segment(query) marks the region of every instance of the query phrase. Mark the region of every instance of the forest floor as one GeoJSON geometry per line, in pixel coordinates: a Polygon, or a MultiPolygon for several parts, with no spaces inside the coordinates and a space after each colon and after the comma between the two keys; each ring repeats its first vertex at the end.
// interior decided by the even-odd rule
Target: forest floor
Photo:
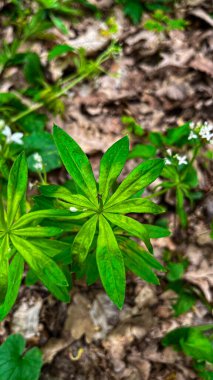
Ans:
{"type": "MultiPolygon", "coordinates": [[[[88,288],[82,281],[76,281],[72,293],[72,302],[67,305],[57,301],[40,285],[35,285],[30,288],[22,287],[18,300],[13,310],[1,325],[1,336],[5,338],[9,333],[20,332],[28,339],[29,344],[38,345],[43,350],[45,363],[40,380],[118,380],[122,379],[135,380],[182,380],[199,379],[192,368],[191,360],[168,347],[164,348],[160,341],[166,333],[175,327],[212,323],[212,312],[198,300],[192,310],[176,318],[173,313],[172,304],[177,297],[176,293],[168,289],[165,273],[160,275],[160,286],[149,285],[130,273],[127,277],[127,292],[124,308],[120,311],[111,303],[99,283],[88,288]]],[[[184,31],[173,31],[165,33],[155,33],[133,25],[123,15],[120,9],[115,8],[114,12],[119,28],[117,37],[122,46],[122,54],[110,64],[106,63],[106,69],[111,75],[101,75],[96,79],[85,82],[73,88],[65,99],[65,116],[49,116],[49,130],[54,122],[65,129],[81,146],[89,156],[96,174],[101,155],[113,143],[126,133],[120,119],[124,114],[133,116],[144,129],[155,131],[164,130],[189,120],[196,121],[213,121],[212,79],[213,75],[213,19],[209,16],[211,1],[187,1],[177,9],[177,17],[186,18],[190,24],[184,31]]],[[[155,255],[161,261],[166,250],[171,253],[174,261],[182,256],[190,262],[183,278],[189,284],[200,290],[210,305],[213,300],[212,290],[213,280],[212,241],[209,234],[209,225],[213,217],[213,198],[209,173],[199,171],[201,187],[206,193],[204,201],[199,202],[189,214],[189,224],[187,230],[181,230],[176,224],[174,213],[174,200],[172,195],[161,198],[161,204],[165,204],[168,209],[167,215],[172,236],[153,242],[155,255]]],[[[69,36],[58,35],[60,43],[68,43],[75,47],[82,44],[90,56],[95,56],[110,42],[100,36],[101,22],[88,16],[81,23],[70,27],[69,36]]],[[[63,75],[69,65],[69,61],[50,62],[49,75],[55,78],[63,75]]],[[[17,71],[11,70],[1,84],[1,91],[18,87],[17,71]]],[[[49,178],[56,183],[64,183],[65,170],[61,169],[50,173],[49,178]]],[[[37,42],[30,49],[39,53],[45,66],[46,60],[45,44],[37,42]]],[[[136,165],[136,160],[128,160],[124,176],[136,165]]],[[[99,2],[106,8],[111,6],[111,0],[99,2]]],[[[140,142],[140,138],[133,137],[131,143],[140,142]]]]}

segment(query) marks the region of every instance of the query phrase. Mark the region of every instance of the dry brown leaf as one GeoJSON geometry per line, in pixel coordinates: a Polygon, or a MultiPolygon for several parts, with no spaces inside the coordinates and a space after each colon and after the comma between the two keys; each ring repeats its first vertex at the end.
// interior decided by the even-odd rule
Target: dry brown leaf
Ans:
{"type": "Polygon", "coordinates": [[[212,290],[213,284],[213,267],[208,267],[210,268],[202,269],[198,270],[194,272],[193,271],[185,274],[183,279],[185,279],[193,284],[197,285],[202,291],[204,294],[208,302],[212,302],[213,298],[212,290]]]}
{"type": "Polygon", "coordinates": [[[70,341],[69,340],[61,339],[50,338],[46,344],[42,347],[43,359],[44,364],[51,363],[55,356],[62,350],[67,347],[70,343],[70,341]]]}
{"type": "Polygon", "coordinates": [[[81,337],[85,335],[87,342],[91,342],[94,335],[96,331],[96,328],[91,318],[90,314],[91,304],[88,299],[84,296],[77,293],[74,295],[72,304],[68,307],[67,318],[64,325],[63,336],[72,338],[73,340],[77,340],[81,338],[81,337]]]}
{"type": "Polygon", "coordinates": [[[201,54],[199,54],[190,62],[189,66],[195,69],[205,73],[211,76],[213,76],[213,62],[209,60],[209,59],[205,57],[201,54]]]}
{"type": "Polygon", "coordinates": [[[213,27],[213,21],[212,17],[201,8],[197,8],[193,10],[190,13],[195,16],[205,21],[211,26],[213,27]]]}

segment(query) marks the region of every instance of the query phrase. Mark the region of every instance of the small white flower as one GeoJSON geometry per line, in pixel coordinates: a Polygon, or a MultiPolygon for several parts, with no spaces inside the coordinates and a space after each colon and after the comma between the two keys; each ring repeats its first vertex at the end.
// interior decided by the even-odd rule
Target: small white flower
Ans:
{"type": "Polygon", "coordinates": [[[171,160],[170,160],[167,158],[165,158],[165,164],[167,165],[171,165],[172,164],[171,160]]]}
{"type": "Polygon", "coordinates": [[[42,158],[40,154],[36,152],[37,153],[34,153],[33,157],[36,162],[38,163],[42,163],[42,158]]]}
{"type": "Polygon", "coordinates": [[[32,166],[37,170],[42,170],[43,166],[43,164],[39,162],[37,162],[32,166]]]}
{"type": "Polygon", "coordinates": [[[12,135],[10,139],[10,141],[15,143],[19,145],[22,145],[23,143],[23,139],[22,141],[23,135],[23,133],[19,132],[17,132],[13,134],[12,135]]]}
{"type": "Polygon", "coordinates": [[[40,171],[41,170],[43,169],[43,162],[42,158],[40,154],[36,152],[36,153],[33,154],[33,157],[35,161],[35,164],[33,165],[35,169],[40,171]]]}
{"type": "Polygon", "coordinates": [[[209,143],[212,139],[213,135],[213,124],[209,124],[208,122],[204,122],[204,124],[201,128],[199,132],[199,135],[204,139],[206,139],[209,143]]]}
{"type": "Polygon", "coordinates": [[[167,149],[166,151],[169,156],[172,156],[172,150],[171,149],[167,149]]]}
{"type": "Polygon", "coordinates": [[[186,154],[185,156],[181,156],[177,154],[175,157],[176,157],[178,161],[178,165],[187,165],[188,163],[186,154]]]}
{"type": "Polygon", "coordinates": [[[2,133],[4,136],[9,137],[12,135],[12,132],[9,126],[7,125],[6,125],[3,130],[2,133]]]}
{"type": "Polygon", "coordinates": [[[189,129],[194,129],[195,127],[195,123],[194,122],[190,122],[189,127],[191,128],[189,129]]]}
{"type": "Polygon", "coordinates": [[[7,125],[6,125],[3,130],[2,133],[5,137],[6,135],[6,143],[8,144],[15,143],[19,145],[22,145],[23,143],[22,139],[23,137],[23,133],[19,132],[14,133],[12,134],[11,128],[7,125]]]}
{"type": "Polygon", "coordinates": [[[195,139],[199,138],[198,137],[193,131],[190,131],[190,133],[188,137],[188,140],[195,139]]]}
{"type": "Polygon", "coordinates": [[[73,212],[77,212],[78,210],[78,209],[74,207],[70,207],[70,211],[73,212]]]}

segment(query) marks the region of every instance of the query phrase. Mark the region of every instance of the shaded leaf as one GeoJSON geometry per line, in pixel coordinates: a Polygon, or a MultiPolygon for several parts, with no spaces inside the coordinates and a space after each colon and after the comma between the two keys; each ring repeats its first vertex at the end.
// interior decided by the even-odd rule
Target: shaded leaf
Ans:
{"type": "Polygon", "coordinates": [[[125,294],[125,271],[123,258],[112,230],[109,224],[101,214],[99,217],[99,232],[97,244],[96,259],[99,272],[103,285],[108,295],[115,304],[120,308],[123,306],[125,294]]]}

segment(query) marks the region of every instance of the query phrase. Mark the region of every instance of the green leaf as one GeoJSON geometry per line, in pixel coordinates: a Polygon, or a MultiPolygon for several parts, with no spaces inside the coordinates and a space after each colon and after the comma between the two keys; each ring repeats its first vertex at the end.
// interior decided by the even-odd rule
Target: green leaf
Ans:
{"type": "Polygon", "coordinates": [[[168,129],[167,135],[165,139],[166,146],[167,145],[182,147],[185,143],[188,143],[188,138],[190,131],[189,123],[184,124],[184,125],[168,129]]]}
{"type": "Polygon", "coordinates": [[[9,258],[9,242],[8,235],[6,235],[3,239],[1,244],[0,247],[0,269],[1,267],[0,274],[0,304],[2,304],[5,298],[6,292],[7,294],[8,282],[8,278],[9,262],[8,264],[9,258]]]}
{"type": "Polygon", "coordinates": [[[16,253],[10,264],[9,268],[8,279],[8,286],[6,296],[4,302],[0,307],[0,321],[2,321],[7,315],[10,311],[17,297],[21,282],[24,269],[24,261],[20,254],[16,253]]]}
{"type": "Polygon", "coordinates": [[[133,198],[135,199],[131,199],[115,204],[114,206],[108,207],[104,207],[104,211],[108,213],[108,212],[113,213],[124,213],[122,214],[129,213],[146,213],[157,214],[165,212],[165,208],[154,203],[148,200],[140,198],[133,198]]]}
{"type": "Polygon", "coordinates": [[[57,285],[62,286],[67,286],[68,284],[66,278],[64,274],[54,261],[52,260],[44,253],[37,247],[36,247],[29,241],[23,239],[17,236],[11,235],[11,239],[14,246],[17,250],[23,257],[28,264],[34,271],[37,275],[40,280],[45,284],[50,282],[57,285]]]}
{"type": "Polygon", "coordinates": [[[193,294],[189,292],[182,290],[184,291],[180,292],[179,296],[176,303],[172,306],[175,313],[174,313],[176,317],[180,316],[181,314],[185,313],[191,309],[195,304],[197,300],[196,296],[193,294]]]}
{"type": "Polygon", "coordinates": [[[213,345],[211,341],[208,337],[204,335],[203,331],[212,329],[212,325],[208,326],[186,327],[176,329],[167,334],[164,338],[162,342],[164,346],[173,345],[179,350],[181,350],[187,355],[199,361],[206,361],[213,364],[213,345]],[[201,328],[204,327],[204,329],[201,328]]]}
{"type": "MultiPolygon", "coordinates": [[[[47,122],[47,116],[44,114],[39,114],[34,112],[31,113],[23,117],[19,120],[17,120],[17,123],[23,131],[30,133],[32,133],[33,137],[30,136],[32,135],[26,136],[24,136],[24,138],[25,148],[28,149],[28,143],[30,146],[30,143],[33,139],[33,143],[35,141],[35,137],[34,136],[40,135],[40,132],[42,132],[47,122]]],[[[40,144],[44,145],[43,144],[43,142],[40,138],[40,144]]],[[[44,136],[43,133],[42,136],[44,136]]],[[[51,136],[50,133],[49,136],[51,136]]]]}
{"type": "Polygon", "coordinates": [[[142,144],[138,144],[136,145],[135,145],[129,154],[128,159],[139,158],[147,159],[155,156],[156,154],[156,149],[154,146],[146,144],[147,145],[142,144]]]}
{"type": "Polygon", "coordinates": [[[153,238],[160,238],[170,236],[171,232],[166,228],[161,227],[154,225],[147,224],[143,224],[144,227],[147,231],[150,239],[153,238]]]}
{"type": "Polygon", "coordinates": [[[169,273],[168,271],[167,277],[169,281],[174,281],[178,280],[182,278],[186,267],[184,264],[184,262],[176,263],[170,262],[168,265],[169,273]]]}
{"type": "Polygon", "coordinates": [[[130,250],[129,249],[125,247],[123,250],[124,260],[125,266],[135,274],[144,280],[150,283],[154,284],[159,285],[159,281],[157,277],[150,267],[147,264],[137,252],[130,250]]]}
{"type": "Polygon", "coordinates": [[[96,214],[87,221],[82,227],[76,236],[73,243],[72,248],[72,254],[74,255],[78,255],[80,263],[81,262],[83,262],[86,258],[90,248],[93,241],[96,230],[97,221],[98,219],[98,215],[96,214]]]}
{"type": "Polygon", "coordinates": [[[21,229],[13,229],[12,231],[13,235],[17,236],[26,237],[53,237],[58,235],[63,232],[63,230],[59,228],[55,227],[41,227],[35,226],[37,227],[29,227],[21,229]]]}
{"type": "Polygon", "coordinates": [[[41,66],[40,58],[39,57],[36,53],[32,52],[31,52],[26,55],[24,69],[24,74],[27,81],[32,85],[42,85],[44,81],[44,78],[41,66]]]}
{"type": "Polygon", "coordinates": [[[26,190],[27,186],[27,164],[26,159],[24,154],[22,152],[15,161],[12,167],[9,175],[7,191],[7,218],[8,226],[11,226],[15,218],[20,205],[20,203],[25,195],[26,190]]]}
{"type": "Polygon", "coordinates": [[[67,264],[71,263],[72,259],[71,250],[71,245],[68,243],[61,241],[56,240],[38,239],[31,239],[31,243],[42,251],[44,251],[47,256],[54,258],[54,261],[59,261],[63,263],[63,264],[67,264]],[[65,260],[67,261],[65,263],[64,259],[65,260]]]}
{"type": "Polygon", "coordinates": [[[176,191],[176,202],[177,212],[179,216],[180,220],[182,226],[185,227],[187,226],[187,215],[184,208],[184,194],[181,188],[179,186],[176,191]]]}
{"type": "Polygon", "coordinates": [[[50,17],[51,19],[56,28],[62,33],[64,34],[68,34],[68,30],[66,26],[62,20],[58,17],[56,16],[52,13],[51,12],[50,17]]]}
{"type": "Polygon", "coordinates": [[[140,190],[147,186],[151,183],[158,178],[164,166],[164,159],[155,159],[153,160],[148,160],[144,162],[139,165],[126,177],[106,204],[107,207],[114,205],[129,198],[140,190]]]}
{"type": "Polygon", "coordinates": [[[74,48],[66,44],[60,44],[62,45],[57,45],[52,49],[49,51],[48,56],[48,60],[50,61],[57,57],[67,53],[74,52],[75,50],[74,48]]]}
{"type": "Polygon", "coordinates": [[[96,255],[93,253],[89,254],[88,254],[85,261],[86,269],[86,282],[88,286],[92,285],[93,284],[97,281],[99,277],[99,273],[96,260],[96,255]]]}
{"type": "Polygon", "coordinates": [[[3,202],[2,196],[0,194],[0,231],[6,230],[5,229],[5,225],[6,227],[5,220],[5,212],[3,202]]]}
{"type": "Polygon", "coordinates": [[[0,95],[0,106],[3,107],[8,107],[16,110],[20,112],[20,111],[24,111],[26,108],[22,103],[18,97],[12,93],[10,92],[1,92],[0,95]]]}
{"type": "Polygon", "coordinates": [[[34,154],[37,153],[42,157],[42,162],[44,166],[46,172],[48,172],[55,169],[60,168],[62,164],[59,155],[55,146],[54,141],[52,135],[47,132],[41,131],[39,132],[36,128],[35,123],[33,123],[34,127],[34,132],[29,135],[24,137],[24,146],[27,157],[28,164],[29,170],[33,172],[38,172],[35,166],[36,160],[34,154]]]}
{"type": "Polygon", "coordinates": [[[103,156],[100,163],[99,189],[99,193],[102,197],[103,203],[105,202],[109,194],[110,189],[113,184],[121,172],[127,159],[128,154],[129,150],[129,140],[127,136],[125,136],[110,147],[103,156]]]}
{"type": "Polygon", "coordinates": [[[198,180],[197,171],[191,166],[187,166],[187,169],[184,174],[182,180],[185,183],[183,184],[187,184],[190,188],[194,188],[198,186],[198,180]]]}
{"type": "Polygon", "coordinates": [[[46,218],[50,218],[56,220],[61,220],[59,221],[65,220],[65,221],[71,217],[70,211],[66,210],[56,209],[46,209],[48,210],[43,210],[35,211],[25,214],[18,219],[18,221],[13,224],[13,230],[18,229],[27,225],[29,226],[31,222],[37,221],[41,221],[46,218]]]}
{"type": "Polygon", "coordinates": [[[0,346],[0,380],[39,380],[40,371],[42,366],[42,356],[41,351],[37,348],[33,348],[29,350],[24,353],[25,349],[25,339],[20,335],[16,334],[8,337],[6,341],[0,346]]]}
{"type": "Polygon", "coordinates": [[[91,203],[89,199],[88,199],[84,196],[80,194],[73,194],[66,188],[62,186],[53,185],[50,185],[46,186],[42,186],[39,188],[43,196],[54,198],[58,198],[67,202],[70,203],[70,207],[72,205],[77,208],[87,208],[91,210],[96,210],[97,208],[91,203]]]}
{"type": "Polygon", "coordinates": [[[135,220],[126,216],[108,213],[104,213],[104,215],[110,222],[123,229],[132,235],[140,239],[144,242],[147,247],[147,248],[152,254],[153,250],[152,246],[150,242],[148,233],[146,229],[142,224],[135,220]]]}
{"type": "Polygon", "coordinates": [[[125,270],[123,258],[114,235],[112,230],[109,224],[101,214],[99,217],[99,232],[97,244],[96,258],[100,276],[104,287],[108,295],[113,302],[120,308],[123,306],[125,294],[125,270]]]}
{"type": "Polygon", "coordinates": [[[118,241],[124,256],[125,266],[134,273],[141,278],[147,282],[155,284],[159,284],[159,280],[151,268],[152,267],[157,269],[164,270],[163,266],[150,254],[144,250],[135,242],[130,239],[121,238],[118,241]]]}
{"type": "MultiPolygon", "coordinates": [[[[70,302],[70,299],[69,288],[64,286],[58,286],[58,285],[54,283],[47,277],[44,279],[45,278],[40,279],[44,284],[49,291],[59,300],[63,302],[68,303],[70,302]]],[[[39,278],[37,274],[32,270],[30,270],[27,275],[26,280],[26,285],[30,286],[38,281],[39,278]]]]}
{"type": "Polygon", "coordinates": [[[143,5],[140,0],[117,0],[118,3],[123,4],[124,8],[124,12],[126,16],[127,15],[135,25],[139,23],[141,19],[143,12],[143,5]]]}
{"type": "Polygon", "coordinates": [[[153,268],[161,271],[165,271],[165,268],[156,260],[154,256],[145,250],[133,240],[128,238],[122,237],[118,237],[118,241],[119,247],[123,250],[127,249],[130,251],[134,252],[138,255],[145,261],[147,265],[153,268]]]}
{"type": "Polygon", "coordinates": [[[86,155],[79,146],[68,134],[58,127],[54,125],[54,129],[53,133],[55,142],[62,160],[68,172],[76,183],[87,197],[91,200],[94,205],[98,206],[96,182],[92,170],[91,165],[86,155]]]}

